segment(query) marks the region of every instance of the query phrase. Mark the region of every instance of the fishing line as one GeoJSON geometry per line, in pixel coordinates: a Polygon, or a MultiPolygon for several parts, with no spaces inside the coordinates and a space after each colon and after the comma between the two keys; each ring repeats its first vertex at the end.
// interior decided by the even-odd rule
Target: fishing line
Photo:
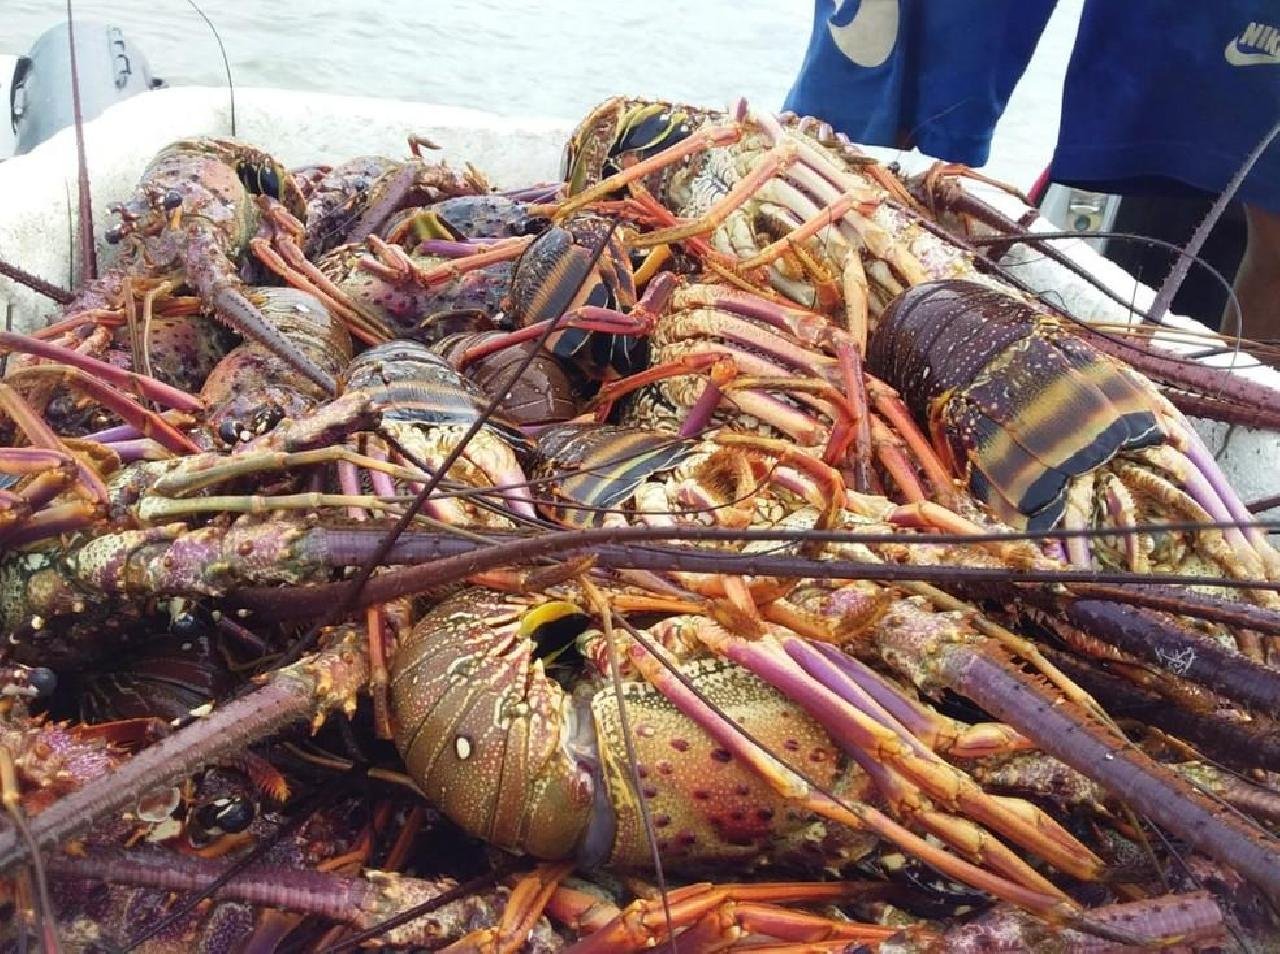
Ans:
{"type": "Polygon", "coordinates": [[[93,215],[84,138],[84,124],[81,103],[72,4],[72,0],[66,0],[70,75],[77,159],[79,202],[79,237],[82,277],[90,281],[97,278],[96,250],[94,243],[93,215]]]}
{"type": "MultiPolygon", "coordinates": [[[[1177,254],[1183,253],[1182,246],[1154,237],[1128,232],[1104,230],[1093,232],[1065,231],[1034,233],[1034,239],[1050,241],[1095,237],[1128,241],[1155,246],[1177,254]]],[[[1201,267],[1224,289],[1231,304],[1238,312],[1239,308],[1238,299],[1231,284],[1220,271],[1199,255],[1187,253],[1188,260],[1201,267]]],[[[970,243],[977,246],[991,245],[1010,241],[1029,242],[1028,236],[1017,233],[1004,233],[995,235],[973,236],[968,239],[970,243]]],[[[1067,317],[1076,324],[1121,345],[1131,348],[1135,347],[1132,343],[1097,330],[1088,322],[1068,313],[1067,317]]],[[[1192,366],[1204,366],[1192,359],[1171,353],[1168,359],[1192,366]]],[[[1240,352],[1240,334],[1223,336],[1235,340],[1235,353],[1240,352]]],[[[1140,314],[1134,309],[1130,309],[1134,315],[1140,314]]]]}
{"type": "Polygon", "coordinates": [[[209,28],[217,44],[223,64],[229,93],[230,115],[230,130],[232,138],[237,135],[235,87],[233,81],[231,68],[226,50],[221,37],[215,25],[194,0],[186,0],[187,4],[196,12],[209,28]]]}
{"type": "MultiPolygon", "coordinates": [[[[628,780],[632,789],[634,803],[639,810],[647,844],[650,850],[657,886],[660,893],[665,924],[668,932],[668,946],[673,954],[677,954],[674,924],[669,901],[667,883],[650,807],[644,795],[634,735],[625,699],[616,638],[613,628],[614,612],[599,589],[584,575],[578,581],[593,608],[602,616],[602,631],[607,653],[610,684],[618,714],[619,726],[628,763],[628,780]]],[[[631,633],[631,627],[620,612],[616,617],[631,633]]]]}

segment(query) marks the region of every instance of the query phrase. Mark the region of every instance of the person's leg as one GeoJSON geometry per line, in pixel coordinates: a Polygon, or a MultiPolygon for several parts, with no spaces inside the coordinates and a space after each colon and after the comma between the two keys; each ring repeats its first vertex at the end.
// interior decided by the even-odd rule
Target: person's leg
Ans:
{"type": "Polygon", "coordinates": [[[857,142],[903,148],[915,146],[937,158],[979,167],[987,161],[992,131],[1025,67],[1057,0],[984,0],[979,4],[922,0],[815,0],[814,24],[803,65],[786,100],[787,110],[822,119],[857,142]]]}
{"type": "MultiPolygon", "coordinates": [[[[1248,229],[1246,250],[1235,279],[1235,290],[1242,312],[1243,336],[1253,339],[1280,339],[1280,213],[1270,212],[1255,206],[1246,206],[1245,210],[1248,229]]],[[[1235,322],[1230,302],[1223,315],[1222,332],[1230,334],[1235,330],[1235,322]]]]}

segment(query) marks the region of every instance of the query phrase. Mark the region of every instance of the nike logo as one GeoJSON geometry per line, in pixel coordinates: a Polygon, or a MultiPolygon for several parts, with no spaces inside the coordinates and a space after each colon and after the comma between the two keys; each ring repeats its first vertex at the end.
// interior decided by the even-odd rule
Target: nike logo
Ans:
{"type": "Polygon", "coordinates": [[[832,40],[845,56],[855,64],[865,67],[878,67],[888,58],[896,43],[899,23],[899,0],[840,0],[834,0],[835,8],[827,24],[832,40]],[[857,11],[847,24],[841,25],[834,22],[842,13],[841,7],[847,8],[857,4],[857,11]]]}
{"type": "Polygon", "coordinates": [[[1280,30],[1273,26],[1252,21],[1242,32],[1240,36],[1234,38],[1225,46],[1224,57],[1228,63],[1235,66],[1243,66],[1267,64],[1280,64],[1280,30]],[[1247,51],[1244,47],[1252,48],[1247,51]]]}

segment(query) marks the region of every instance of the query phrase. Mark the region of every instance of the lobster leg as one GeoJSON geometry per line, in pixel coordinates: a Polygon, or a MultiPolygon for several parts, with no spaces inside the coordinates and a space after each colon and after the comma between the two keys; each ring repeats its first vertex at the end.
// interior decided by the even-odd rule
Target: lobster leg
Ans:
{"type": "MultiPolygon", "coordinates": [[[[1167,447],[1150,449],[1155,453],[1181,476],[1189,492],[1218,520],[1251,523],[1252,517],[1199,437],[1192,428],[1179,425],[1177,429],[1187,446],[1186,453],[1167,447]]],[[[1271,545],[1260,528],[1249,527],[1243,531],[1229,527],[1224,531],[1241,557],[1251,563],[1255,555],[1269,579],[1280,575],[1280,556],[1271,545]]]]}
{"type": "Polygon", "coordinates": [[[808,347],[819,348],[832,341],[854,340],[845,336],[822,314],[785,301],[772,300],[759,294],[721,285],[702,283],[682,288],[673,298],[675,307],[683,309],[699,307],[743,317],[787,333],[808,347]]]}
{"type": "Polygon", "coordinates": [[[959,758],[981,758],[1000,753],[1006,754],[1033,749],[1034,744],[1006,724],[994,722],[967,724],[944,716],[920,702],[904,695],[883,677],[856,658],[833,646],[819,643],[810,647],[851,680],[895,722],[905,727],[910,734],[937,753],[959,758]]]}
{"type": "Polygon", "coordinates": [[[544,333],[547,326],[555,322],[558,329],[577,329],[615,335],[646,335],[650,329],[649,323],[641,317],[594,306],[583,306],[565,313],[562,317],[540,320],[506,334],[498,335],[465,351],[458,364],[459,371],[474,362],[511,346],[537,339],[544,333]]]}
{"type": "Polygon", "coordinates": [[[405,261],[410,269],[414,280],[425,288],[457,278],[469,271],[476,270],[494,264],[513,260],[519,257],[532,241],[528,238],[522,237],[498,242],[483,248],[471,255],[449,261],[427,268],[423,268],[413,263],[405,256],[405,261]]]}
{"type": "Polygon", "coordinates": [[[473,931],[444,949],[444,954],[518,954],[560,884],[572,871],[572,864],[560,862],[540,865],[532,872],[519,879],[507,900],[500,923],[494,927],[473,931]]]}
{"type": "MultiPolygon", "coordinates": [[[[984,794],[972,780],[934,755],[843,671],[834,666],[809,644],[782,631],[756,641],[732,636],[718,627],[708,626],[698,630],[699,638],[718,654],[743,666],[787,695],[822,724],[837,742],[875,778],[901,774],[906,783],[890,781],[883,793],[893,804],[895,787],[899,790],[898,813],[919,816],[919,823],[945,839],[956,830],[951,821],[941,818],[911,791],[916,785],[943,806],[964,812],[1036,852],[1062,870],[1084,879],[1096,879],[1103,870],[1102,862],[1045,815],[1025,802],[1014,808],[1011,803],[984,794]]],[[[1054,891],[1051,885],[1010,857],[982,832],[973,845],[988,864],[1042,891],[1054,891]]]]}
{"type": "Polygon", "coordinates": [[[741,138],[742,132],[737,124],[695,130],[693,134],[620,172],[606,178],[562,202],[556,214],[560,220],[590,204],[606,198],[630,184],[704,149],[736,142],[741,138]]]}
{"type": "Polygon", "coordinates": [[[698,951],[717,949],[745,935],[762,935],[784,940],[801,941],[840,939],[847,944],[874,943],[893,935],[894,929],[846,921],[838,921],[784,909],[781,904],[855,899],[874,892],[880,886],[857,883],[765,883],[732,885],[695,884],[668,892],[665,901],[638,900],[568,950],[574,954],[624,953],[658,948],[666,941],[667,913],[674,928],[689,928],[677,938],[681,950],[698,951]]]}
{"type": "MultiPolygon", "coordinates": [[[[696,723],[734,757],[739,759],[779,794],[792,800],[796,807],[862,831],[869,831],[889,841],[955,879],[1051,918],[1075,918],[1075,907],[1051,886],[1048,890],[1015,881],[1001,874],[994,874],[934,846],[867,804],[845,802],[815,788],[807,781],[743,734],[739,726],[725,720],[637,642],[627,647],[628,661],[682,713],[696,723]]],[[[1037,874],[1029,872],[1033,881],[1042,882],[1037,874]]]]}
{"type": "MultiPolygon", "coordinates": [[[[866,186],[841,169],[815,146],[798,136],[789,136],[773,116],[753,112],[752,116],[775,144],[784,141],[794,144],[802,159],[785,173],[802,188],[828,207],[835,205],[846,195],[859,197],[866,186]]],[[[872,255],[888,264],[907,286],[928,280],[928,273],[918,260],[887,230],[867,215],[854,213],[873,208],[854,202],[840,218],[841,228],[855,248],[865,245],[872,255]]]]}
{"type": "Polygon", "coordinates": [[[131,391],[142,399],[152,400],[174,409],[194,413],[203,410],[201,402],[194,396],[155,379],[129,371],[62,345],[13,332],[0,331],[0,351],[21,353],[43,358],[76,368],[107,384],[131,391]]]}
{"type": "Polygon", "coordinates": [[[935,495],[944,506],[954,506],[957,498],[953,479],[927,439],[917,426],[897,392],[870,374],[864,374],[867,393],[878,414],[882,416],[894,433],[904,441],[932,486],[935,495]]]}
{"type": "Polygon", "coordinates": [[[145,437],[154,439],[167,449],[179,453],[199,453],[200,447],[179,431],[162,416],[142,406],[81,368],[42,364],[19,369],[8,376],[10,381],[29,379],[54,378],[67,387],[84,391],[132,425],[145,437]]]}
{"type": "Polygon", "coordinates": [[[910,600],[896,602],[877,631],[877,651],[885,663],[928,692],[947,687],[965,696],[1032,739],[1043,750],[1104,785],[1116,795],[1202,852],[1237,869],[1275,900],[1280,900],[1280,840],[1258,827],[1222,811],[1218,804],[1136,748],[1115,730],[1073,704],[1054,695],[1011,663],[1008,654],[995,643],[965,632],[953,619],[927,615],[910,600]]]}
{"type": "Polygon", "coordinates": [[[274,244],[259,236],[250,241],[250,249],[261,262],[291,286],[314,296],[326,305],[333,314],[341,319],[352,334],[369,345],[389,340],[394,336],[381,320],[360,307],[325,275],[301,255],[294,240],[288,236],[274,238],[274,244]]]}
{"type": "Polygon", "coordinates": [[[105,503],[108,497],[106,486],[92,467],[71,453],[64,443],[30,407],[17,392],[7,384],[0,382],[0,410],[6,412],[34,447],[54,452],[64,459],[74,462],[78,480],[88,496],[95,504],[105,503]]]}

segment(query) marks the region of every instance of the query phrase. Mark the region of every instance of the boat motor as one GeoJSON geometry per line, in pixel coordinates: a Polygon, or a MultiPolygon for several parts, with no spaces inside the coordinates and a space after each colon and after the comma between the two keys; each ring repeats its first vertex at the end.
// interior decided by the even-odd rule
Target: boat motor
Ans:
{"type": "MultiPolygon", "coordinates": [[[[70,60],[69,25],[65,22],[52,27],[37,39],[27,56],[18,58],[10,87],[10,117],[16,140],[15,154],[24,154],[62,129],[74,124],[70,60]]],[[[166,85],[163,80],[153,77],[144,55],[128,42],[119,28],[99,21],[75,21],[74,32],[82,117],[87,123],[112,105],[139,93],[166,85]]]]}

